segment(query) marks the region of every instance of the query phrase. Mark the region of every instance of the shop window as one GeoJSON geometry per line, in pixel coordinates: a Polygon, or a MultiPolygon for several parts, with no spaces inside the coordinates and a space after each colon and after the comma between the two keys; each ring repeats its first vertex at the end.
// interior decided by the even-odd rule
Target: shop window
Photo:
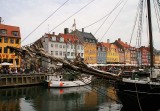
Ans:
{"type": "Polygon", "coordinates": [[[16,63],[16,65],[19,65],[19,59],[15,59],[16,63]]]}
{"type": "Polygon", "coordinates": [[[13,64],[13,59],[9,59],[9,61],[8,62],[13,64]]]}

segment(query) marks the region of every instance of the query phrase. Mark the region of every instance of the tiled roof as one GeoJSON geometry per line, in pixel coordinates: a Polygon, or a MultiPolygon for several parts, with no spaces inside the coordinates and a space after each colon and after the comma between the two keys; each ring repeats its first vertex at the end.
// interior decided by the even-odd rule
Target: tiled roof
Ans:
{"type": "Polygon", "coordinates": [[[72,34],[61,34],[59,35],[63,37],[65,42],[69,42],[69,41],[73,43],[75,43],[75,41],[78,41],[78,37],[76,35],[72,34]]]}
{"type": "Polygon", "coordinates": [[[110,48],[111,44],[112,43],[109,43],[101,42],[102,45],[108,48],[110,48]]]}
{"type": "Polygon", "coordinates": [[[1,34],[0,35],[2,36],[15,37],[21,37],[20,30],[20,28],[16,26],[7,25],[1,24],[0,25],[0,29],[6,29],[7,31],[7,35],[1,34]],[[17,36],[13,36],[12,31],[16,31],[20,34],[17,36]]]}
{"type": "Polygon", "coordinates": [[[131,46],[130,45],[123,42],[123,41],[115,40],[125,48],[130,48],[131,46]]]}

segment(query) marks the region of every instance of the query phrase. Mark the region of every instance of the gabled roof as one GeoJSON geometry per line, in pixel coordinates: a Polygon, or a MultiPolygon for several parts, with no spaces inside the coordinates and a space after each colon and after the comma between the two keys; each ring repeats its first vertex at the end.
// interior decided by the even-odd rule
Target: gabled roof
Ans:
{"type": "Polygon", "coordinates": [[[74,43],[79,40],[77,36],[73,34],[60,34],[62,33],[58,34],[63,37],[65,42],[69,42],[74,43]]]}
{"type": "Polygon", "coordinates": [[[119,44],[124,48],[130,48],[131,46],[129,44],[125,43],[122,41],[121,41],[120,37],[119,39],[114,42],[119,44]]]}
{"type": "Polygon", "coordinates": [[[97,43],[97,39],[91,34],[93,33],[89,33],[82,31],[80,31],[76,29],[76,30],[70,33],[75,34],[76,34],[76,35],[80,40],[82,42],[86,41],[84,40],[86,39],[90,39],[95,40],[96,44],[97,43]]]}
{"type": "Polygon", "coordinates": [[[16,37],[20,38],[21,37],[20,28],[16,26],[7,25],[3,24],[0,24],[0,29],[4,29],[7,30],[7,35],[3,34],[0,34],[2,36],[6,36],[9,37],[7,36],[12,37],[16,37]],[[13,36],[12,31],[17,31],[18,32],[18,36],[13,36]]]}
{"type": "Polygon", "coordinates": [[[110,48],[111,44],[112,43],[109,43],[101,42],[102,45],[107,48],[110,48]]]}

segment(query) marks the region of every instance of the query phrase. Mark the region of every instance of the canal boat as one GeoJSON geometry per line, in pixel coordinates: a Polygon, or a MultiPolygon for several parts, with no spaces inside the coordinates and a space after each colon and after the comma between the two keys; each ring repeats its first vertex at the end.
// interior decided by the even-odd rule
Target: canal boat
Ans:
{"type": "Polygon", "coordinates": [[[80,75],[82,76],[76,79],[75,78],[73,79],[66,79],[65,80],[64,75],[60,74],[51,74],[53,75],[49,75],[47,78],[46,82],[48,83],[48,87],[57,88],[64,88],[71,87],[82,86],[90,84],[92,79],[92,76],[84,75],[80,75]]]}
{"type": "MultiPolygon", "coordinates": [[[[160,106],[160,104],[157,99],[159,99],[160,97],[160,80],[158,77],[159,73],[160,75],[160,70],[155,68],[153,60],[153,55],[154,57],[153,50],[153,44],[151,20],[151,9],[150,0],[147,0],[147,13],[148,17],[149,38],[150,46],[149,44],[150,56],[150,67],[148,71],[150,74],[150,76],[149,77],[141,78],[135,76],[134,78],[122,78],[121,80],[117,81],[116,80],[116,85],[117,93],[119,97],[122,102],[123,105],[126,105],[131,107],[135,105],[136,104],[139,108],[140,111],[141,111],[145,108],[144,107],[150,106],[154,106],[155,105],[151,103],[154,101],[155,102],[156,100],[156,105],[159,106],[160,106]],[[130,101],[130,105],[126,100],[128,99],[130,101]],[[127,96],[127,99],[123,99],[126,98],[127,96]]],[[[144,0],[141,0],[140,3],[140,4],[144,4],[143,1],[144,0]]],[[[143,8],[143,5],[141,5],[141,8],[143,8]]],[[[158,0],[157,3],[159,3],[158,0]]],[[[149,108],[148,110],[150,110],[149,108]]]]}

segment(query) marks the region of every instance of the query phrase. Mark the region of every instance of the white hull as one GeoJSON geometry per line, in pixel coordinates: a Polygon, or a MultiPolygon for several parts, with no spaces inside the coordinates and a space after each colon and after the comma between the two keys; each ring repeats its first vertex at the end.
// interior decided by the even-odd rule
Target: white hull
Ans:
{"type": "Polygon", "coordinates": [[[91,77],[86,77],[82,78],[82,80],[67,81],[67,80],[56,79],[57,75],[56,78],[53,74],[53,76],[50,76],[48,81],[47,79],[48,85],[48,87],[59,88],[73,87],[87,85],[91,83],[91,78],[93,77],[89,76],[91,77]]]}

